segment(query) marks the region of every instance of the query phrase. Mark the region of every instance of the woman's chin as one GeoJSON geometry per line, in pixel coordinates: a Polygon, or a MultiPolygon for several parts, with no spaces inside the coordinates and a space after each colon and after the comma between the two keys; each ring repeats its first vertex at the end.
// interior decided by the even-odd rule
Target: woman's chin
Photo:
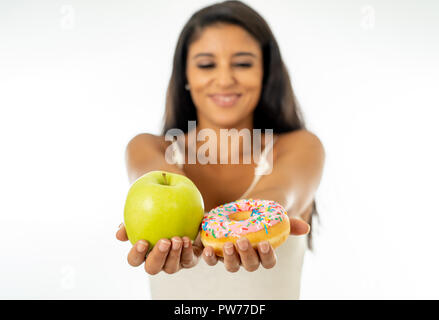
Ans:
{"type": "Polygon", "coordinates": [[[207,120],[206,123],[210,123],[211,126],[218,128],[235,128],[240,126],[239,124],[243,122],[249,115],[248,111],[241,108],[233,110],[223,110],[213,109],[209,108],[199,113],[199,117],[201,116],[207,120]]]}
{"type": "Polygon", "coordinates": [[[216,119],[213,122],[216,127],[218,127],[226,129],[236,128],[238,123],[240,123],[240,119],[235,119],[237,120],[232,119],[231,120],[229,116],[227,119],[216,119]]]}

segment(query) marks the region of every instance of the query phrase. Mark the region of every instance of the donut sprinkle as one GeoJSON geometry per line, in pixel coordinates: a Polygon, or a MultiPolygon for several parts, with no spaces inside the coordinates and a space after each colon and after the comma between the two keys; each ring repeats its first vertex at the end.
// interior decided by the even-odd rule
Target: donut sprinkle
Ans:
{"type": "Polygon", "coordinates": [[[211,210],[205,214],[202,223],[202,228],[206,233],[207,236],[211,236],[215,238],[232,237],[237,237],[262,230],[268,233],[268,228],[280,222],[287,216],[287,212],[279,203],[269,200],[253,199],[242,199],[221,205],[211,210]],[[229,215],[239,212],[244,212],[251,211],[250,218],[243,220],[232,220],[229,215]]]}

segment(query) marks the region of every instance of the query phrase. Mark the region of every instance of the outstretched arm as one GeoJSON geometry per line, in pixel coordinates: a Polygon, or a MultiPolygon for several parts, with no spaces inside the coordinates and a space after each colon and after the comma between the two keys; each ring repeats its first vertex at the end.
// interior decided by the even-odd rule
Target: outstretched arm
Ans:
{"type": "MultiPolygon", "coordinates": [[[[325,155],[324,149],[319,139],[313,134],[305,130],[300,130],[282,136],[278,141],[276,147],[276,155],[274,156],[272,172],[268,175],[261,177],[254,189],[246,198],[273,200],[282,205],[287,211],[290,218],[291,234],[296,235],[303,235],[308,233],[314,195],[319,185],[322,174],[325,155]]],[[[276,256],[272,247],[267,241],[258,243],[257,250],[253,249],[247,239],[243,237],[237,241],[236,248],[231,242],[224,245],[229,247],[230,255],[226,249],[224,258],[218,258],[213,253],[213,248],[205,247],[203,251],[203,259],[210,265],[215,265],[219,260],[224,262],[226,269],[231,272],[237,272],[242,264],[247,271],[255,271],[260,264],[266,268],[272,268],[276,263],[276,256]]]]}
{"type": "Polygon", "coordinates": [[[273,160],[273,168],[270,174],[262,176],[253,190],[248,196],[248,198],[258,198],[262,199],[273,200],[279,203],[285,208],[288,213],[289,217],[299,217],[308,222],[310,221],[311,210],[313,201],[322,176],[325,157],[325,152],[322,144],[316,135],[306,130],[299,130],[284,135],[279,138],[276,144],[277,149],[276,154],[273,160]]]}

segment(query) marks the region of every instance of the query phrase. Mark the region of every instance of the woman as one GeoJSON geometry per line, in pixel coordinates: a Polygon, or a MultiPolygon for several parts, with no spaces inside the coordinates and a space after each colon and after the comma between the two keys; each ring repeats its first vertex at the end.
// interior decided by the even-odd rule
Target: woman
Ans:
{"type": "MultiPolygon", "coordinates": [[[[324,149],[319,139],[306,129],[293,93],[288,73],[282,61],[278,46],[266,22],[251,8],[239,1],[226,1],[205,8],[195,13],[184,27],[177,44],[172,74],[167,93],[165,120],[162,135],[139,134],[130,141],[125,152],[130,183],[151,170],[162,170],[185,175],[195,183],[203,196],[206,212],[219,205],[243,198],[257,198],[277,201],[286,209],[290,218],[291,236],[275,251],[267,241],[261,241],[255,250],[244,236],[235,244],[229,243],[224,244],[225,258],[214,256],[212,247],[203,247],[199,235],[193,243],[188,237],[161,239],[150,252],[148,242],[141,240],[134,245],[128,254],[128,263],[133,266],[143,265],[150,278],[152,299],[299,299],[300,277],[307,238],[311,249],[310,225],[316,210],[314,196],[320,182],[324,160],[324,149]],[[206,129],[214,130],[219,141],[212,141],[219,149],[225,145],[220,139],[220,129],[240,129],[261,129],[263,153],[258,160],[249,164],[188,163],[185,156],[191,151],[197,151],[202,143],[198,141],[192,146],[189,142],[189,134],[206,129]],[[184,160],[172,165],[164,157],[171,144],[165,138],[165,133],[172,128],[180,129],[184,134],[184,146],[175,150],[175,157],[184,160]],[[270,174],[262,173],[260,164],[267,160],[270,151],[272,156],[272,165],[270,174]],[[265,140],[267,129],[273,129],[274,141],[265,140]],[[193,132],[188,129],[188,121],[197,121],[193,132]]],[[[240,160],[244,154],[244,140],[240,138],[230,146],[230,151],[237,150],[240,160]]],[[[128,240],[123,223],[115,236],[122,241],[128,240]]]]}

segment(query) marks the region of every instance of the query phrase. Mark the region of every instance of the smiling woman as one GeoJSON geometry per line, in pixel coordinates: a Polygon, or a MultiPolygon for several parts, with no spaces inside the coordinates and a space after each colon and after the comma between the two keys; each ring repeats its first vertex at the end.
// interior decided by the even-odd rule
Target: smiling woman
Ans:
{"type": "MultiPolygon", "coordinates": [[[[140,134],[131,140],[126,150],[128,172],[131,181],[152,170],[162,170],[183,174],[193,181],[202,194],[206,212],[223,204],[245,198],[272,200],[285,208],[289,218],[291,234],[283,244],[275,250],[267,241],[260,241],[254,249],[244,236],[234,244],[226,241],[223,248],[225,257],[216,256],[211,246],[203,247],[199,235],[193,243],[186,237],[159,240],[150,252],[147,241],[139,240],[128,253],[128,262],[135,267],[143,264],[150,277],[152,299],[299,299],[300,279],[306,243],[311,247],[310,227],[313,215],[317,214],[314,196],[320,182],[324,160],[324,149],[319,139],[306,128],[292,89],[287,70],[281,58],[279,47],[268,25],[258,13],[240,1],[225,1],[202,9],[194,14],[185,25],[178,40],[174,56],[173,69],[167,92],[166,108],[162,135],[140,134]],[[272,140],[262,139],[262,156],[250,164],[190,163],[183,161],[167,162],[164,155],[170,145],[165,136],[169,130],[180,130],[183,143],[176,148],[174,157],[185,160],[185,155],[201,150],[203,142],[191,143],[190,136],[207,129],[213,131],[219,155],[225,141],[219,141],[223,129],[272,131],[272,140]],[[266,166],[267,151],[272,152],[272,166],[266,166]],[[190,131],[187,124],[193,120],[197,125],[190,131]]],[[[246,142],[240,135],[228,148],[239,151],[242,157],[246,142]]],[[[117,234],[119,240],[128,240],[123,224],[117,234]]]]}
{"type": "Polygon", "coordinates": [[[230,24],[216,23],[199,34],[197,38],[193,38],[191,44],[188,49],[186,65],[186,77],[190,90],[191,99],[196,107],[200,128],[223,127],[238,127],[248,126],[251,119],[251,115],[258,102],[262,90],[263,68],[263,60],[261,48],[257,40],[239,26],[230,24]],[[247,124],[241,123],[243,121],[249,122],[247,124]]]}

